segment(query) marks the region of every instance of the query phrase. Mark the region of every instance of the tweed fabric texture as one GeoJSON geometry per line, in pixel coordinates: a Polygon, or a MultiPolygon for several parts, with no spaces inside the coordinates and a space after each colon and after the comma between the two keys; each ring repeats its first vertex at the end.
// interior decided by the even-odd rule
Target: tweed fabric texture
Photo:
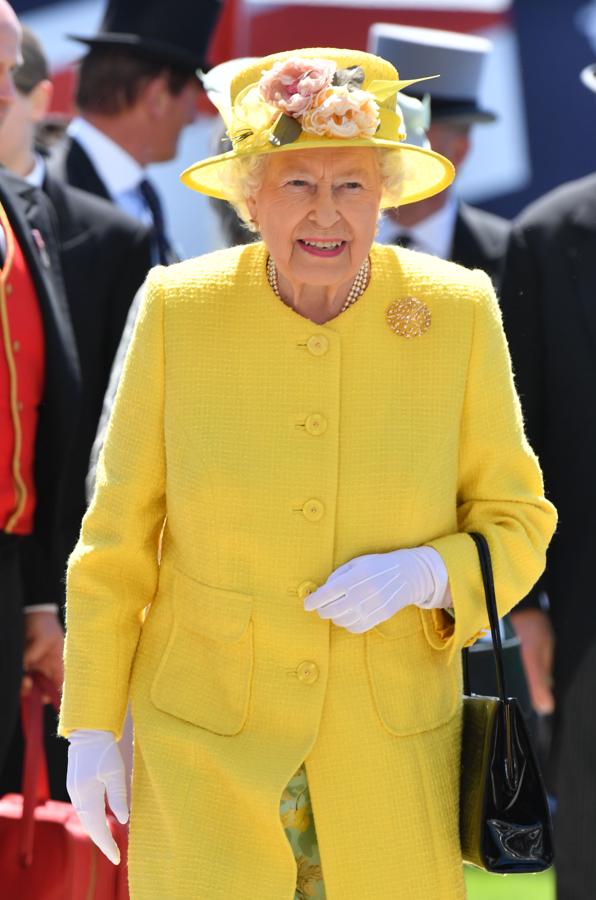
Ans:
{"type": "Polygon", "coordinates": [[[461,531],[480,530],[489,538],[502,614],[524,595],[540,574],[556,516],[544,496],[538,464],[525,439],[496,300],[487,276],[408,250],[373,245],[371,283],[357,303],[326,325],[316,325],[284,305],[267,286],[265,246],[255,243],[151,272],[98,470],[97,490],[69,565],[65,686],[60,731],[95,727],[119,734],[130,695],[136,734],[130,850],[132,900],[293,900],[297,868],[279,816],[280,796],[302,762],[306,763],[328,900],[385,900],[398,892],[414,900],[456,900],[465,896],[458,833],[458,788],[461,711],[460,648],[487,625],[474,543],[461,531]],[[355,555],[425,544],[435,547],[446,561],[456,616],[409,606],[368,634],[353,635],[302,609],[306,593],[355,555]],[[431,327],[409,341],[389,328],[384,313],[390,303],[412,296],[430,308],[431,327]]]}

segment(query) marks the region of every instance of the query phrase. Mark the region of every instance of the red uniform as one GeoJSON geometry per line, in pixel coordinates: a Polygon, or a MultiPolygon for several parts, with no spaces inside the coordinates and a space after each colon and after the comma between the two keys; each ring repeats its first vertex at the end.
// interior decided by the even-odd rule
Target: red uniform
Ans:
{"type": "Polygon", "coordinates": [[[45,350],[43,325],[35,288],[21,249],[3,209],[0,206],[0,223],[6,236],[6,256],[0,278],[0,530],[21,535],[32,533],[35,505],[34,456],[38,411],[42,399],[44,386],[45,350]]]}

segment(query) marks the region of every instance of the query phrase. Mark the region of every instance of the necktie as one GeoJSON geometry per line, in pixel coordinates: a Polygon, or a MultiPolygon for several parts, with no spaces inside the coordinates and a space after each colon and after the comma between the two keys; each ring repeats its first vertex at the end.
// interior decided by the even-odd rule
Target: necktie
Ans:
{"type": "Polygon", "coordinates": [[[177,260],[176,257],[170,246],[169,242],[166,236],[164,219],[162,207],[158,195],[150,181],[145,178],[139,183],[138,190],[151,214],[153,221],[153,235],[154,253],[156,261],[163,265],[167,265],[177,260]]]}
{"type": "Polygon", "coordinates": [[[415,243],[411,235],[407,232],[403,232],[395,237],[393,243],[398,246],[408,249],[415,249],[415,243]]]}

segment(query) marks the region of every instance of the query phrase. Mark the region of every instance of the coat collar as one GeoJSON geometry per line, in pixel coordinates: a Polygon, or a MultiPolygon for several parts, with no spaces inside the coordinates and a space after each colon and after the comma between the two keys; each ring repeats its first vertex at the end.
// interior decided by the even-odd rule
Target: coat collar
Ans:
{"type": "Polygon", "coordinates": [[[66,135],[62,141],[53,148],[47,163],[49,173],[58,179],[78,188],[101,197],[108,201],[113,202],[106,186],[99,176],[90,158],[77,140],[66,135]]]}
{"type": "Polygon", "coordinates": [[[577,201],[577,202],[569,217],[570,223],[581,230],[586,230],[590,232],[596,232],[596,175],[578,182],[582,187],[581,197],[577,201]]]}

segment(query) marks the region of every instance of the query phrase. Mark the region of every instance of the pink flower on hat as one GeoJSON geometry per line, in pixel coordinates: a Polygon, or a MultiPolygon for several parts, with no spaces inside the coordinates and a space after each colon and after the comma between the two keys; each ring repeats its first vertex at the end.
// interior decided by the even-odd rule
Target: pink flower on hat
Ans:
{"type": "Polygon", "coordinates": [[[303,115],[302,126],[304,131],[322,136],[349,138],[369,137],[376,133],[379,123],[379,107],[373,95],[369,92],[357,89],[352,91],[346,87],[331,87],[323,91],[315,98],[312,108],[303,115]]]}
{"type": "Polygon", "coordinates": [[[271,69],[263,72],[260,82],[260,92],[264,100],[290,116],[297,117],[302,115],[311,108],[315,96],[330,85],[336,70],[336,62],[320,59],[291,58],[283,62],[276,63],[271,69]]]}

